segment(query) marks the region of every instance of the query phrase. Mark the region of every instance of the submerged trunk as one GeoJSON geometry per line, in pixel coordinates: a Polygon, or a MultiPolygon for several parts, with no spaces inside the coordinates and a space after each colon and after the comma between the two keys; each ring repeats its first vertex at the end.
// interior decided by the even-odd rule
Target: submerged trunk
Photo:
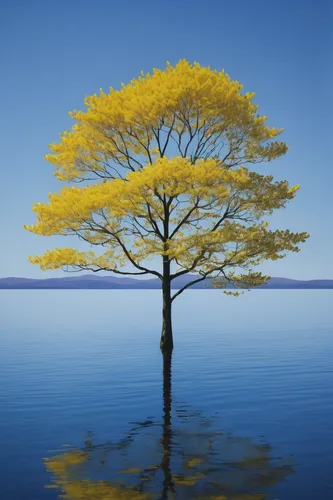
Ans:
{"type": "Polygon", "coordinates": [[[163,274],[162,292],[163,296],[162,325],[162,331],[160,345],[162,352],[172,352],[173,348],[172,320],[171,308],[172,304],[171,297],[170,265],[170,262],[166,260],[163,264],[164,276],[163,274]]]}

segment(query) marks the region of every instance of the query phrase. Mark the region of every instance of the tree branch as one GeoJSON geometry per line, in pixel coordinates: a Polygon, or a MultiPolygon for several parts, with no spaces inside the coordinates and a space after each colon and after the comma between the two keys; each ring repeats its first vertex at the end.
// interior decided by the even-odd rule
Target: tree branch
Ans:
{"type": "Polygon", "coordinates": [[[81,266],[75,266],[80,268],[80,270],[89,270],[93,272],[105,271],[112,272],[116,274],[127,275],[145,275],[150,273],[148,271],[136,272],[130,272],[120,271],[114,268],[113,269],[109,268],[101,268],[95,269],[88,266],[83,266],[79,265],[81,266]]]}
{"type": "Polygon", "coordinates": [[[171,297],[171,302],[184,291],[195,284],[205,280],[210,273],[215,271],[218,269],[214,269],[206,273],[202,277],[190,282],[185,285],[176,293],[171,297]]]}

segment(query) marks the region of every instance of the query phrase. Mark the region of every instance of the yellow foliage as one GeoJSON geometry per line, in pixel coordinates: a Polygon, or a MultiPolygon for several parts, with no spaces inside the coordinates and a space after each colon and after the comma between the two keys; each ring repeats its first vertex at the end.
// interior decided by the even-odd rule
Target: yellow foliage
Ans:
{"type": "Polygon", "coordinates": [[[234,81],[223,71],[212,70],[197,63],[191,64],[185,60],[180,60],[176,67],[168,64],[164,70],[154,69],[152,74],[143,74],[117,90],[111,88],[107,94],[101,90],[100,95],[89,96],[85,99],[86,111],[75,111],[69,114],[76,122],[71,132],[66,131],[60,137],[61,141],[50,145],[50,153],[45,158],[56,167],[56,176],[61,180],[69,181],[91,175],[98,177],[115,173],[110,164],[115,163],[129,169],[136,169],[139,165],[144,166],[145,161],[151,162],[154,155],[170,157],[171,142],[177,142],[179,155],[195,158],[206,157],[216,151],[221,144],[226,144],[221,157],[228,156],[228,165],[250,162],[269,161],[282,155],[288,150],[284,142],[269,142],[281,133],[282,129],[270,128],[265,125],[266,117],[257,115],[258,106],[252,102],[255,93],[242,93],[243,87],[238,81],[234,81]],[[202,137],[207,141],[204,147],[193,139],[202,137]],[[170,134],[173,141],[165,140],[170,134]],[[191,147],[186,147],[191,140],[191,147]]]}
{"type": "Polygon", "coordinates": [[[86,112],[74,111],[71,116],[77,121],[72,131],[63,133],[60,143],[51,145],[51,154],[46,157],[56,168],[56,177],[69,181],[84,179],[101,181],[82,187],[66,186],[59,193],[49,194],[49,203],[37,203],[32,207],[37,217],[36,224],[24,228],[39,235],[75,235],[104,252],[81,251],[70,248],[57,248],[39,256],[30,257],[30,261],[45,269],[67,268],[111,271],[121,274],[154,274],[164,280],[158,271],[146,267],[145,261],[157,255],[177,267],[179,273],[195,272],[215,279],[214,286],[225,286],[225,281],[231,282],[238,288],[261,285],[269,278],[251,270],[266,259],[276,260],[284,256],[283,251],[299,251],[298,245],[308,238],[309,234],[269,230],[267,221],[260,220],[294,198],[299,186],[289,186],[287,181],[274,182],[272,177],[249,171],[243,164],[269,161],[282,155],[288,150],[284,142],[271,141],[283,131],[265,126],[266,117],[257,115],[258,106],[252,103],[254,93],[242,93],[242,85],[224,73],[182,60],[174,68],[169,63],[164,71],[156,70],[114,90],[85,98],[86,112]],[[126,272],[121,269],[130,262],[136,272],[126,272]],[[237,268],[247,272],[240,275],[234,273],[237,268]]]}
{"type": "MultiPolygon", "coordinates": [[[[44,235],[63,234],[76,234],[92,245],[102,245],[107,248],[103,255],[96,255],[93,251],[83,252],[70,248],[58,248],[47,252],[42,256],[31,257],[30,261],[45,269],[64,267],[115,270],[129,261],[139,263],[154,255],[166,256],[184,269],[194,269],[207,272],[229,265],[235,266],[256,265],[264,259],[278,259],[282,250],[298,251],[297,245],[308,237],[307,233],[293,234],[288,231],[269,231],[267,222],[257,223],[261,216],[283,206],[294,197],[298,186],[290,188],[287,182],[274,183],[271,176],[263,176],[241,167],[232,170],[224,167],[218,159],[199,160],[195,165],[185,158],[177,157],[170,159],[164,157],[140,170],[127,173],[126,179],[116,179],[80,188],[75,186],[63,188],[59,194],[50,194],[48,204],[35,204],[33,208],[38,217],[35,225],[24,227],[33,232],[44,235]],[[125,244],[126,236],[132,246],[130,251],[125,244]],[[165,218],[168,217],[168,231],[165,235],[165,218]],[[252,224],[240,224],[243,220],[252,224]]],[[[257,276],[257,282],[252,280],[252,285],[261,284],[257,276]]]]}

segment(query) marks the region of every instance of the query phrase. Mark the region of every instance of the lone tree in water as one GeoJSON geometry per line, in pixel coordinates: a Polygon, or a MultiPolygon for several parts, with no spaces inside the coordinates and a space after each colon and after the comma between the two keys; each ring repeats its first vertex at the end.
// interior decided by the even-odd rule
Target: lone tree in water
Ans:
{"type": "Polygon", "coordinates": [[[46,159],[56,167],[55,176],[66,183],[92,182],[81,187],[65,187],[57,194],[49,194],[49,203],[33,205],[38,221],[25,229],[44,235],[75,235],[90,245],[96,246],[97,252],[82,251],[71,248],[57,248],[29,259],[44,269],[108,271],[121,275],[139,275],[152,274],[160,279],[163,297],[163,318],[161,350],[171,352],[173,345],[171,310],[173,301],[187,288],[210,277],[214,286],[225,287],[228,282],[236,288],[247,288],[265,283],[270,278],[252,270],[255,266],[267,259],[273,260],[284,257],[283,251],[299,251],[298,244],[307,240],[307,233],[292,233],[288,230],[271,231],[263,217],[282,207],[295,196],[299,186],[290,187],[286,181],[273,182],[273,178],[251,171],[243,165],[267,162],[284,155],[288,148],[285,143],[274,140],[283,131],[266,126],[266,117],[257,115],[258,106],[252,103],[254,93],[242,93],[242,86],[224,73],[182,60],[174,67],[168,64],[164,71],[157,70],[133,80],[118,91],[112,90],[85,98],[86,111],[75,111],[69,115],[77,121],[71,132],[64,132],[59,143],[51,145],[46,159]],[[188,273],[190,280],[172,295],[172,280],[188,273]],[[161,266],[154,267],[148,260],[161,258],[161,266]]]}

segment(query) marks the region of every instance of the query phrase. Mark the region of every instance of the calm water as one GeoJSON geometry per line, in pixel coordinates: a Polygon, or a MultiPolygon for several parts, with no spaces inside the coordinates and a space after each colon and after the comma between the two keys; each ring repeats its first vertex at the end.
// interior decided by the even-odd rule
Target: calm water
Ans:
{"type": "MultiPolygon", "coordinates": [[[[50,500],[58,498],[57,490],[43,488],[53,480],[42,459],[61,452],[65,443],[82,449],[87,433],[104,452],[107,442],[115,442],[132,432],[134,421],[156,423],[150,430],[135,431],[132,451],[122,454],[125,466],[135,466],[134,462],[145,454],[147,462],[159,459],[158,436],[165,428],[165,401],[163,395],[162,359],[159,347],[161,298],[158,291],[53,290],[23,291],[0,291],[0,366],[1,374],[0,397],[0,498],[6,500],[50,500]]],[[[174,350],[172,362],[172,389],[171,426],[174,432],[173,443],[187,447],[197,444],[196,454],[203,450],[203,444],[195,439],[195,429],[203,419],[213,419],[213,429],[234,437],[221,439],[219,453],[220,463],[230,463],[235,446],[254,454],[256,444],[267,443],[272,447],[270,454],[292,464],[294,472],[264,491],[267,499],[292,500],[333,500],[333,290],[255,290],[239,298],[228,297],[216,290],[186,291],[174,304],[174,350]]],[[[246,484],[234,466],[232,481],[246,484]]],[[[176,444],[170,456],[177,468],[176,444]]],[[[184,494],[178,498],[193,498],[184,494]]]]}

